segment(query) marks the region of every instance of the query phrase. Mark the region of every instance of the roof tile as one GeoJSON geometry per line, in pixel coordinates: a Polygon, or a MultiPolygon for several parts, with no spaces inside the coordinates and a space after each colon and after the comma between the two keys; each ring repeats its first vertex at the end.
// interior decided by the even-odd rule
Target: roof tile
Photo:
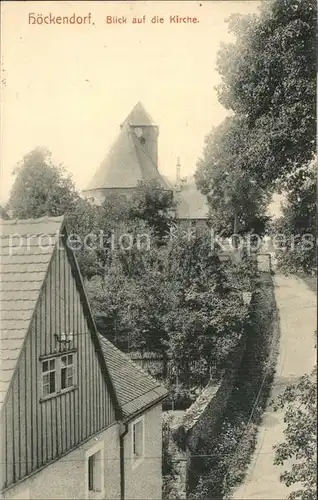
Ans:
{"type": "Polygon", "coordinates": [[[121,406],[125,417],[130,417],[131,415],[140,411],[145,407],[167,396],[168,392],[157,380],[152,377],[140,367],[132,361],[103,336],[99,335],[102,351],[121,406]]]}
{"type": "Polygon", "coordinates": [[[1,339],[0,348],[1,367],[0,374],[0,401],[4,400],[7,391],[29,327],[31,318],[37,302],[40,289],[45,277],[49,263],[50,263],[63,221],[63,217],[53,218],[45,217],[38,219],[31,219],[18,221],[14,220],[0,221],[0,273],[0,295],[2,300],[1,307],[0,335],[1,339]]]}
{"type": "Polygon", "coordinates": [[[41,286],[41,281],[30,281],[26,280],[22,281],[17,279],[16,281],[1,281],[1,277],[0,280],[0,292],[2,293],[13,292],[11,293],[21,292],[26,292],[30,291],[31,292],[38,291],[41,286]]]}

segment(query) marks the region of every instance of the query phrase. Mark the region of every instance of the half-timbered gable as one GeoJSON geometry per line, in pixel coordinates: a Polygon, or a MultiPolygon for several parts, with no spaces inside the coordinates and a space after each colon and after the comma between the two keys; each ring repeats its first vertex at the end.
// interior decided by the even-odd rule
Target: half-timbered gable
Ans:
{"type": "Polygon", "coordinates": [[[12,221],[2,221],[1,248],[1,273],[0,290],[2,302],[1,321],[1,368],[0,391],[2,442],[2,489],[19,481],[67,453],[92,436],[111,425],[118,419],[119,413],[116,397],[99,344],[96,330],[91,315],[74,255],[66,243],[67,234],[62,218],[45,218],[18,222],[12,221]]]}

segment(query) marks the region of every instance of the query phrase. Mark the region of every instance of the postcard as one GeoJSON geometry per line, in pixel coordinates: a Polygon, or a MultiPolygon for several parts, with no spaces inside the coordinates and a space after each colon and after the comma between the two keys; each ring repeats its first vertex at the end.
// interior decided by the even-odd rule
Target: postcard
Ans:
{"type": "Polygon", "coordinates": [[[1,499],[211,500],[216,499],[316,499],[316,445],[317,383],[315,375],[317,327],[317,275],[316,34],[317,6],[315,0],[105,1],[1,1],[1,76],[0,315],[1,499]]]}

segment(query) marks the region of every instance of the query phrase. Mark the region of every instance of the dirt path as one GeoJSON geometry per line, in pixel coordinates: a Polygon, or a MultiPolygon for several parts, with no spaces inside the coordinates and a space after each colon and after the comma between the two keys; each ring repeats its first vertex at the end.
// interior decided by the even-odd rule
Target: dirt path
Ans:
{"type": "MultiPolygon", "coordinates": [[[[280,327],[281,331],[279,355],[277,365],[277,369],[272,392],[272,399],[282,392],[287,385],[296,381],[298,377],[311,371],[316,361],[316,355],[314,347],[314,334],[317,322],[317,297],[302,280],[296,277],[285,277],[277,275],[275,279],[275,295],[280,318],[280,327]]],[[[273,464],[273,445],[279,443],[283,438],[283,432],[285,425],[283,421],[283,412],[275,413],[269,406],[264,414],[263,422],[260,427],[257,446],[244,483],[236,490],[232,498],[236,500],[243,499],[274,500],[285,500],[292,490],[279,481],[279,476],[283,469],[273,464]]]]}

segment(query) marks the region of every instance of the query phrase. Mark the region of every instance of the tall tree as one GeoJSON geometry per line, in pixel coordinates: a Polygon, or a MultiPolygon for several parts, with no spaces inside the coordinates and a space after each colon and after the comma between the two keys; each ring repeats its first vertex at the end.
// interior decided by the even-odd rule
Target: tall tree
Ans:
{"type": "Polygon", "coordinates": [[[278,187],[293,190],[296,178],[301,179],[299,172],[308,167],[316,148],[316,16],[316,0],[270,0],[263,3],[258,14],[245,16],[234,15],[229,18],[229,29],[236,39],[234,43],[223,45],[219,51],[217,65],[222,81],[217,90],[220,103],[233,114],[207,137],[202,159],[198,163],[196,178],[199,188],[209,196],[213,222],[222,226],[228,231],[236,216],[244,229],[264,224],[264,205],[267,201],[266,196],[278,187]]]}
{"type": "Polygon", "coordinates": [[[248,130],[249,142],[242,158],[242,166],[256,175],[258,182],[266,187],[278,179],[282,179],[289,173],[309,162],[316,148],[316,29],[317,7],[315,0],[272,0],[263,3],[258,16],[232,16],[229,21],[229,28],[236,38],[235,43],[226,45],[221,48],[218,59],[218,70],[222,78],[222,83],[218,89],[219,100],[227,108],[243,119],[248,130]]]}
{"type": "Polygon", "coordinates": [[[214,129],[206,138],[202,157],[198,161],[195,175],[197,184],[202,193],[207,195],[210,207],[210,215],[213,228],[217,231],[224,231],[224,236],[228,236],[236,232],[240,233],[253,232],[263,235],[268,218],[266,214],[266,207],[269,199],[269,195],[256,180],[254,173],[246,170],[243,158],[244,153],[249,144],[249,133],[245,119],[236,116],[227,118],[222,124],[214,129]]]}
{"type": "Polygon", "coordinates": [[[54,165],[51,154],[46,148],[36,148],[24,156],[23,159],[14,171],[15,178],[8,203],[8,207],[12,212],[14,218],[36,218],[44,215],[57,216],[65,214],[68,211],[72,210],[75,204],[78,199],[78,195],[71,177],[62,166],[54,165]]]}

